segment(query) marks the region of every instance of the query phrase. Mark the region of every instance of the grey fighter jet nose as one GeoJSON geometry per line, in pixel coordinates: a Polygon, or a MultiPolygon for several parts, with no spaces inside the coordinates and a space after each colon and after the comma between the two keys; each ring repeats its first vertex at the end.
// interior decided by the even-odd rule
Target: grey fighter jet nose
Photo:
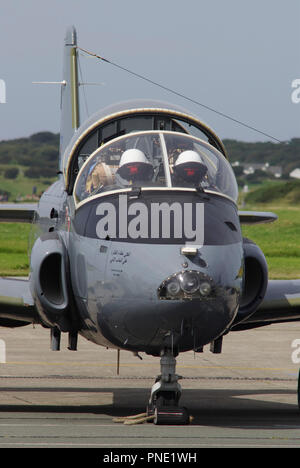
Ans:
{"type": "Polygon", "coordinates": [[[217,284],[216,280],[202,272],[194,270],[186,270],[172,274],[163,281],[156,291],[157,298],[147,300],[140,298],[124,301],[120,299],[103,305],[101,311],[98,315],[98,322],[104,336],[120,348],[133,349],[137,347],[141,350],[154,355],[159,355],[160,351],[170,343],[180,351],[185,351],[191,349],[196,349],[211,342],[215,337],[220,335],[233,320],[237,311],[239,300],[239,290],[231,285],[217,284]]]}
{"type": "Polygon", "coordinates": [[[212,296],[216,290],[216,286],[212,278],[203,272],[192,270],[188,270],[175,273],[162,282],[157,291],[158,298],[162,300],[187,300],[200,299],[206,297],[212,296]]]}

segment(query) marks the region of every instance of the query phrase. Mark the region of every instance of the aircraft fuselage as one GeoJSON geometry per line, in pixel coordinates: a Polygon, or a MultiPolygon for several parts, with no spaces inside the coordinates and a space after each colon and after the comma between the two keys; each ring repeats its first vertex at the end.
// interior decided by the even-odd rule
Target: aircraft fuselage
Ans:
{"type": "MultiPolygon", "coordinates": [[[[180,352],[200,348],[223,334],[232,322],[237,312],[242,286],[243,249],[237,209],[233,202],[215,194],[197,194],[188,191],[146,190],[138,196],[127,192],[95,197],[80,208],[72,219],[68,219],[68,213],[72,212],[72,207],[67,205],[70,197],[66,198],[59,222],[63,227],[61,234],[68,249],[71,284],[77,311],[82,323],[80,333],[96,343],[136,351],[144,351],[157,356],[164,347],[172,347],[180,352]],[[132,223],[131,236],[136,235],[132,226],[137,226],[136,233],[140,232],[142,220],[146,224],[145,237],[131,238],[127,234],[127,238],[109,238],[109,234],[99,239],[99,222],[103,219],[101,206],[109,207],[109,202],[115,209],[116,220],[120,220],[120,198],[124,205],[124,196],[130,214],[137,211],[139,215],[126,214],[128,227],[132,223]],[[177,274],[180,278],[192,273],[192,291],[195,287],[193,275],[197,274],[198,288],[194,294],[183,293],[173,298],[164,292],[162,285],[168,279],[177,274]],[[169,233],[164,232],[163,217],[159,217],[161,225],[152,230],[151,205],[166,211],[161,214],[171,218],[176,226],[175,214],[182,223],[182,230],[171,228],[169,233]],[[193,242],[184,235],[184,207],[189,208],[194,216],[188,231],[192,233],[198,228],[198,234],[203,240],[203,246],[196,245],[191,256],[185,247],[193,247],[193,242]],[[202,283],[209,285],[202,295],[199,289],[202,283]],[[142,210],[142,205],[148,217],[137,219],[142,210]],[[140,212],[135,210],[137,202],[140,212]],[[197,212],[202,214],[197,219],[197,212]]],[[[51,229],[51,218],[47,223],[44,218],[44,231],[51,229]]],[[[44,211],[51,211],[47,194],[44,211]]],[[[117,226],[117,234],[123,229],[124,236],[124,226],[117,226]]],[[[43,198],[40,203],[41,213],[43,209],[43,198]]]]}
{"type": "Polygon", "coordinates": [[[74,136],[62,159],[62,174],[60,180],[46,191],[40,200],[37,224],[39,229],[31,260],[31,289],[44,322],[51,327],[55,326],[64,331],[77,330],[87,338],[98,344],[157,355],[167,348],[178,352],[201,348],[226,332],[237,314],[243,290],[244,250],[236,201],[238,192],[234,174],[226,158],[221,142],[208,127],[186,114],[153,106],[127,109],[118,113],[103,113],[104,117],[96,117],[74,136]],[[186,130],[191,127],[203,137],[194,136],[186,130]]]}

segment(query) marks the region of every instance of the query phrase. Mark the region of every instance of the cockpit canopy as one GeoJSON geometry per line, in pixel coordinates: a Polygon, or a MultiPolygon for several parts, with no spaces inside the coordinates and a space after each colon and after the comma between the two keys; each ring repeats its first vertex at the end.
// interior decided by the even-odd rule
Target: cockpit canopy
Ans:
{"type": "Polygon", "coordinates": [[[140,100],[120,103],[116,105],[105,108],[93,115],[85,122],[80,127],[74,134],[62,156],[60,168],[65,180],[66,191],[70,196],[73,192],[75,180],[82,165],[95,150],[110,141],[124,135],[142,131],[169,131],[189,134],[208,142],[227,157],[226,150],[222,142],[215,132],[202,121],[185,110],[177,106],[159,101],[140,100]]]}
{"type": "Polygon", "coordinates": [[[74,194],[76,204],[92,196],[110,191],[126,189],[136,187],[148,188],[152,187],[187,188],[215,192],[227,196],[236,201],[238,194],[238,190],[234,174],[229,163],[219,151],[207,142],[187,134],[164,131],[142,131],[125,135],[114,139],[96,149],[81,167],[75,183],[74,194]]]}

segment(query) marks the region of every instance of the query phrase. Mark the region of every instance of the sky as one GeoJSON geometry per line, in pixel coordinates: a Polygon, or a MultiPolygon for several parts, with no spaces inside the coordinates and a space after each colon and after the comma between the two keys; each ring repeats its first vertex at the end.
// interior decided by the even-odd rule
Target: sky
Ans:
{"type": "MultiPolygon", "coordinates": [[[[283,2],[271,0],[109,0],[0,0],[0,80],[6,84],[5,103],[0,101],[0,141],[29,136],[40,131],[60,132],[60,85],[36,85],[32,81],[62,81],[63,46],[66,28],[74,24],[78,37],[78,45],[212,108],[282,141],[300,137],[300,104],[292,101],[292,82],[300,77],[300,0],[287,0],[283,2]]],[[[81,91],[82,121],[104,106],[131,99],[144,98],[163,100],[185,108],[211,126],[220,137],[248,141],[273,141],[270,137],[265,136],[182,98],[139,79],[94,58],[79,55],[83,82],[100,83],[84,87],[87,107],[81,91]]]]}

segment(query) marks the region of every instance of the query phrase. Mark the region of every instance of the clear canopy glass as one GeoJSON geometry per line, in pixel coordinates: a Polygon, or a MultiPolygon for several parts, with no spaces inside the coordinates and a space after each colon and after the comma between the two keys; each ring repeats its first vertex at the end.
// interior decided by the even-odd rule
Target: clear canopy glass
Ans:
{"type": "Polygon", "coordinates": [[[135,187],[166,187],[191,188],[220,193],[225,195],[236,201],[238,196],[238,188],[232,168],[223,155],[216,149],[208,143],[190,135],[164,131],[144,131],[128,134],[110,141],[94,151],[81,168],[76,180],[74,190],[75,199],[78,203],[92,196],[109,191],[135,187]]]}

